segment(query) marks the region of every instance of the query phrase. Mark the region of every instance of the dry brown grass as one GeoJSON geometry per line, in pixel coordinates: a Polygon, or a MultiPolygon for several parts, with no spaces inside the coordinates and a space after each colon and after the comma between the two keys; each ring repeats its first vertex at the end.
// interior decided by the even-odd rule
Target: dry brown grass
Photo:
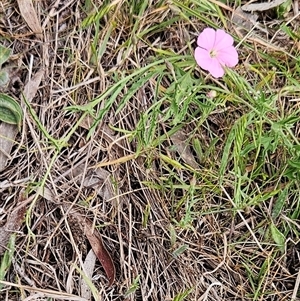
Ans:
{"type": "MultiPolygon", "coordinates": [[[[174,204],[185,195],[186,189],[169,190],[160,183],[173,176],[159,158],[159,150],[170,156],[175,156],[170,149],[174,143],[168,140],[156,148],[135,158],[138,141],[125,134],[134,131],[142,112],[149,108],[155,91],[155,82],[150,82],[138,91],[119,113],[115,113],[127,90],[121,90],[117,100],[88,140],[87,135],[92,122],[91,118],[85,118],[69,138],[68,143],[57,151],[35,121],[27,107],[22,131],[18,136],[6,169],[1,172],[0,187],[1,226],[22,198],[32,197],[32,201],[27,208],[27,219],[18,233],[14,258],[6,277],[5,285],[0,294],[0,300],[84,300],[80,287],[81,278],[75,266],[83,270],[83,263],[91,247],[79,227],[70,222],[68,207],[91,219],[100,233],[116,267],[116,279],[112,286],[108,287],[104,271],[98,260],[92,272],[94,285],[99,292],[98,300],[173,300],[179,293],[192,289],[186,300],[250,300],[248,295],[252,290],[248,275],[242,263],[248,260],[254,274],[258,274],[262,266],[270,261],[272,265],[261,279],[264,290],[272,292],[268,298],[256,300],[289,300],[295,287],[296,273],[291,272],[290,265],[298,266],[297,246],[291,245],[288,252],[296,252],[289,257],[279,256],[273,244],[261,245],[260,241],[264,241],[262,230],[268,209],[233,215],[231,200],[232,188],[229,181],[217,199],[212,191],[217,188],[217,174],[210,169],[221,152],[221,146],[216,144],[216,152],[200,163],[204,179],[196,184],[202,188],[194,212],[207,212],[193,220],[192,227],[184,229],[172,221],[181,219],[182,209],[174,210],[174,204]],[[133,294],[125,295],[137,276],[140,276],[139,286],[133,294]],[[176,257],[173,252],[182,246],[186,249],[176,257]],[[150,183],[162,185],[159,190],[150,188],[150,183]],[[143,223],[148,209],[150,218],[143,223]]],[[[64,110],[67,106],[84,105],[101,94],[124,74],[146,65],[155,55],[153,47],[189,55],[188,41],[193,39],[204,24],[196,20],[192,22],[179,18],[174,8],[153,0],[149,4],[135,31],[135,35],[174,17],[179,20],[138,40],[136,36],[131,39],[135,16],[124,1],[115,1],[116,6],[100,22],[97,40],[94,25],[82,29],[81,24],[87,15],[83,9],[85,1],[34,1],[34,7],[43,30],[41,39],[32,34],[21,15],[16,1],[3,0],[0,6],[2,43],[14,51],[10,62],[16,71],[17,84],[8,87],[5,91],[18,97],[29,79],[42,70],[43,77],[31,105],[44,128],[55,139],[62,139],[73,129],[81,116],[80,112],[71,113],[64,110]],[[94,58],[90,46],[94,41],[97,45],[104,44],[109,31],[107,46],[98,61],[94,58]],[[122,44],[129,39],[129,48],[122,44]],[[112,29],[110,19],[115,22],[112,29]]],[[[210,126],[223,142],[231,120],[225,120],[228,115],[225,110],[209,117],[210,126]]],[[[199,122],[192,121],[183,127],[187,137],[192,133],[208,148],[210,131],[195,132],[199,122]]],[[[189,170],[177,170],[176,176],[189,186],[195,180],[189,170]]],[[[97,114],[106,104],[102,102],[94,108],[97,114]]],[[[162,124],[161,135],[167,131],[162,124]]],[[[101,6],[101,0],[94,4],[101,6]]]]}

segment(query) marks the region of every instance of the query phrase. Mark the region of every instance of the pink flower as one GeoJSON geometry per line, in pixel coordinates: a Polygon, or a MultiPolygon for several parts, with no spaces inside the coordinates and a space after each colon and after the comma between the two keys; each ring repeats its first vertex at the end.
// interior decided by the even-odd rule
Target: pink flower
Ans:
{"type": "Polygon", "coordinates": [[[197,40],[198,47],[195,49],[195,53],[194,55],[197,63],[201,68],[210,72],[213,77],[218,78],[223,76],[225,72],[223,67],[234,67],[238,62],[238,55],[237,51],[233,45],[234,41],[232,37],[223,30],[219,29],[215,30],[211,28],[205,28],[199,36],[197,40]]]}

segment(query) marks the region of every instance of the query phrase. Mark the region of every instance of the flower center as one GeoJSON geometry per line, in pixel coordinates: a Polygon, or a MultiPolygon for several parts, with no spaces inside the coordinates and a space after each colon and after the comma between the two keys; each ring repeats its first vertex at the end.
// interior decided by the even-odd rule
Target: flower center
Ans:
{"type": "Polygon", "coordinates": [[[215,58],[217,55],[217,51],[214,49],[212,49],[212,51],[211,49],[209,53],[211,58],[215,58]]]}

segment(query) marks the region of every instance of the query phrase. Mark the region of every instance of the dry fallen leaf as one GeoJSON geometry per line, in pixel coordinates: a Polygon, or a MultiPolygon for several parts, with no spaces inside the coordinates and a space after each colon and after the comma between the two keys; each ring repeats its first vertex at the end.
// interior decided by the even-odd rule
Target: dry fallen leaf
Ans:
{"type": "Polygon", "coordinates": [[[36,94],[40,84],[44,75],[44,70],[42,69],[40,69],[27,83],[24,88],[24,97],[28,100],[26,101],[31,102],[33,98],[34,98],[36,94]]]}
{"type": "MultiPolygon", "coordinates": [[[[89,279],[92,279],[92,277],[96,261],[96,256],[92,248],[88,253],[86,257],[83,265],[83,269],[86,275],[89,279]]],[[[80,285],[81,297],[90,300],[91,298],[91,290],[89,286],[87,284],[84,279],[81,278],[80,281],[80,285]]]]}
{"type": "MultiPolygon", "coordinates": [[[[95,254],[99,260],[101,264],[104,269],[109,282],[109,286],[111,286],[115,279],[115,267],[111,257],[104,245],[100,234],[94,227],[92,222],[76,211],[74,209],[69,210],[68,219],[71,230],[78,231],[78,227],[82,231],[89,241],[95,254]]],[[[69,209],[65,206],[65,211],[69,209]]]]}
{"type": "Polygon", "coordinates": [[[38,38],[41,39],[43,38],[42,32],[42,28],[40,23],[33,5],[32,0],[17,0],[20,12],[22,16],[28,25],[29,27],[38,38]]]}
{"type": "Polygon", "coordinates": [[[20,229],[26,210],[26,205],[31,202],[33,198],[31,197],[27,199],[20,199],[19,204],[8,216],[6,224],[4,226],[0,227],[0,255],[1,255],[5,252],[6,248],[6,246],[12,234],[20,229]]]}
{"type": "Polygon", "coordinates": [[[115,279],[115,267],[113,263],[112,259],[110,255],[104,246],[103,243],[102,239],[99,233],[94,229],[93,224],[91,221],[86,219],[85,222],[84,228],[84,232],[88,239],[90,243],[95,254],[99,260],[105,271],[108,279],[109,281],[109,286],[111,286],[115,279]]]}
{"type": "Polygon", "coordinates": [[[190,147],[186,141],[186,134],[182,131],[180,130],[178,131],[170,137],[171,140],[177,151],[184,162],[190,166],[195,169],[198,169],[199,167],[198,163],[196,161],[190,148],[190,147]]]}
{"type": "Polygon", "coordinates": [[[98,196],[101,196],[104,200],[108,200],[113,199],[114,196],[112,180],[111,179],[111,173],[106,170],[102,168],[97,168],[93,170],[90,170],[87,174],[83,183],[84,187],[88,188],[93,187],[97,192],[98,196]]]}
{"type": "Polygon", "coordinates": [[[14,140],[18,132],[18,128],[17,125],[14,125],[5,123],[1,123],[0,126],[0,172],[5,169],[7,162],[10,158],[10,154],[12,147],[15,142],[14,140]]]}
{"type": "Polygon", "coordinates": [[[258,2],[246,4],[241,7],[243,11],[265,11],[276,7],[279,6],[285,2],[287,0],[272,0],[274,1],[258,2]]]}
{"type": "Polygon", "coordinates": [[[75,295],[74,295],[62,292],[63,291],[58,291],[47,289],[43,289],[35,287],[27,286],[24,285],[19,283],[3,281],[0,280],[0,283],[10,287],[15,287],[21,290],[35,293],[35,295],[34,296],[30,296],[25,299],[22,299],[22,301],[27,301],[46,300],[53,299],[51,300],[74,301],[90,301],[86,299],[75,295]]]}
{"type": "Polygon", "coordinates": [[[237,7],[234,11],[232,15],[232,21],[235,26],[241,27],[241,29],[246,30],[251,30],[255,25],[258,18],[258,15],[253,13],[247,13],[242,10],[241,7],[237,7]]]}
{"type": "MultiPolygon", "coordinates": [[[[90,170],[84,175],[85,164],[80,164],[80,165],[72,169],[67,177],[75,179],[76,183],[80,185],[83,180],[83,187],[86,188],[92,188],[96,191],[98,196],[99,196],[105,200],[111,200],[115,198],[114,190],[111,178],[111,173],[102,168],[98,168],[90,170]],[[82,180],[81,176],[85,177],[82,180]]],[[[52,190],[44,186],[43,189],[37,189],[38,194],[49,201],[55,202],[55,196],[52,190]]]]}
{"type": "MultiPolygon", "coordinates": [[[[81,232],[87,237],[94,253],[96,255],[104,269],[109,282],[109,286],[111,286],[115,279],[115,267],[111,257],[104,245],[100,233],[94,228],[93,223],[78,212],[70,207],[67,203],[63,203],[62,205],[65,211],[68,212],[68,221],[72,232],[76,233],[81,232]]],[[[68,176],[74,177],[79,184],[83,181],[83,187],[91,187],[95,188],[98,194],[106,200],[113,198],[113,185],[112,185],[109,172],[101,168],[97,168],[88,172],[83,179],[79,176],[83,174],[84,167],[84,163],[75,168],[74,167],[68,176]]],[[[39,190],[38,193],[48,200],[53,202],[55,198],[50,189],[44,188],[43,190],[39,190]]],[[[82,279],[81,288],[82,297],[89,299],[90,290],[82,279]]],[[[89,267],[84,269],[88,277],[89,276],[88,272],[93,272],[93,260],[89,258],[85,260],[91,261],[89,267]]],[[[84,236],[81,233],[80,236],[84,236]]]]}

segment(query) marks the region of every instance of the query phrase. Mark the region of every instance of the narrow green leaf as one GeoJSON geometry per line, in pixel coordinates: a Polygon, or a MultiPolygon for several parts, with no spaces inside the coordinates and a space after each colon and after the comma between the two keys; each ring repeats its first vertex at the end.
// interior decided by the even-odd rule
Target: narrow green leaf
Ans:
{"type": "Polygon", "coordinates": [[[114,3],[110,3],[102,5],[97,12],[90,15],[82,21],[81,26],[83,29],[96,23],[102,19],[104,17],[102,16],[108,15],[109,11],[117,4],[114,3]]]}
{"type": "Polygon", "coordinates": [[[95,299],[95,300],[99,300],[99,294],[100,294],[90,278],[80,269],[75,265],[74,266],[74,267],[76,270],[81,276],[86,283],[95,299]]]}
{"type": "Polygon", "coordinates": [[[158,74],[162,70],[159,68],[156,69],[158,70],[147,72],[139,77],[135,78],[134,79],[132,86],[131,86],[126,94],[118,106],[117,110],[115,114],[118,114],[141,87],[143,87],[150,79],[158,74]]]}
{"type": "Polygon", "coordinates": [[[243,115],[241,118],[236,121],[231,130],[228,136],[224,149],[220,167],[220,176],[221,182],[224,175],[228,162],[231,159],[228,157],[232,156],[232,152],[231,149],[232,145],[234,145],[234,149],[233,153],[235,165],[235,169],[236,169],[240,166],[238,166],[240,159],[241,153],[244,139],[245,131],[248,123],[248,119],[250,119],[252,115],[246,114],[248,115],[243,115]]]}
{"type": "Polygon", "coordinates": [[[181,169],[185,169],[185,167],[179,163],[180,162],[174,160],[170,158],[165,155],[161,154],[159,154],[159,156],[162,160],[168,164],[172,165],[173,167],[181,169]]]}
{"type": "Polygon", "coordinates": [[[142,224],[143,228],[146,228],[149,218],[151,210],[151,206],[148,204],[147,204],[145,209],[143,213],[143,217],[142,224]]]}
{"type": "Polygon", "coordinates": [[[147,117],[151,119],[147,121],[146,120],[144,131],[144,137],[145,146],[149,145],[154,139],[155,138],[155,134],[158,124],[157,120],[159,119],[159,112],[157,108],[155,108],[151,117],[147,114],[148,115],[147,117]],[[149,127],[147,127],[148,121],[149,123],[149,127]]]}
{"type": "Polygon", "coordinates": [[[174,257],[178,257],[179,255],[183,253],[188,249],[188,245],[184,244],[185,245],[182,245],[175,250],[174,250],[172,254],[174,257]]]}
{"type": "Polygon", "coordinates": [[[192,141],[193,145],[193,148],[195,151],[197,155],[197,157],[201,164],[203,161],[203,157],[204,157],[203,153],[203,149],[202,149],[200,140],[197,138],[196,138],[192,141]]]}
{"type": "Polygon", "coordinates": [[[226,168],[229,160],[229,158],[232,154],[230,150],[232,145],[235,138],[235,128],[233,127],[230,132],[227,139],[224,149],[220,166],[220,173],[219,171],[221,182],[225,172],[226,168]]]}
{"type": "Polygon", "coordinates": [[[248,115],[245,115],[241,117],[235,125],[235,132],[234,147],[234,151],[235,165],[238,165],[242,148],[244,139],[245,132],[247,124],[248,115]]]}
{"type": "MultiPolygon", "coordinates": [[[[10,267],[15,249],[15,243],[16,235],[14,234],[12,234],[9,240],[9,242],[6,250],[1,261],[0,268],[0,280],[4,280],[7,272],[10,267]]],[[[0,283],[0,292],[1,290],[4,285],[0,283]]]]}
{"type": "Polygon", "coordinates": [[[192,289],[187,289],[189,290],[185,290],[185,291],[178,294],[176,296],[173,300],[174,301],[184,301],[189,294],[194,290],[192,289]]]}

